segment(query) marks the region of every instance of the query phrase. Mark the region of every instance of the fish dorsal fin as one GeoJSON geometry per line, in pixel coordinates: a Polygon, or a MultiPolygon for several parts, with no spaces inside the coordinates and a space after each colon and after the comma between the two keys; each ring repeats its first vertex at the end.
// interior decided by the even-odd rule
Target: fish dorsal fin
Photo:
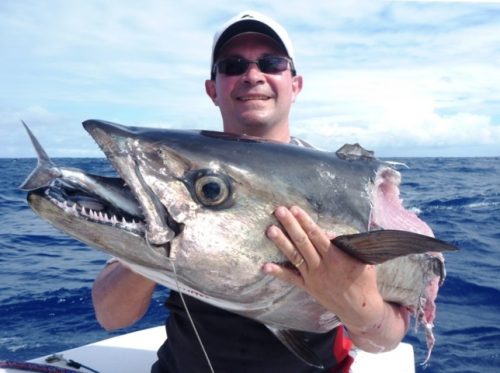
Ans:
{"type": "Polygon", "coordinates": [[[344,144],[341,148],[336,151],[336,155],[340,158],[346,160],[357,160],[362,159],[371,160],[375,159],[374,152],[363,148],[358,142],[354,144],[344,144]]]}
{"type": "Polygon", "coordinates": [[[266,325],[267,328],[288,348],[291,352],[305,363],[309,365],[320,369],[324,369],[324,365],[319,357],[295,331],[287,329],[281,329],[266,325]]]}
{"type": "Polygon", "coordinates": [[[379,264],[391,259],[411,254],[420,254],[428,252],[456,251],[456,247],[443,241],[424,235],[406,231],[394,230],[379,230],[349,235],[343,235],[337,237],[331,242],[337,247],[348,254],[367,264],[379,264]]]}

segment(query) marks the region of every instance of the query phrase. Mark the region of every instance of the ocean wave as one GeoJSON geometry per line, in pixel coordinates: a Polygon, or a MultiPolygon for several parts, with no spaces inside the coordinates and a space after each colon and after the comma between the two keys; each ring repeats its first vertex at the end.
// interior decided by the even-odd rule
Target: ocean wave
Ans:
{"type": "Polygon", "coordinates": [[[464,304],[464,301],[469,306],[485,306],[500,309],[500,289],[498,286],[498,282],[494,283],[482,282],[479,284],[474,281],[465,279],[457,273],[448,273],[448,276],[439,292],[438,302],[442,301],[448,304],[464,304]],[[465,295],[467,299],[463,299],[465,295]]]}
{"type": "Polygon", "coordinates": [[[113,332],[106,332],[96,321],[91,299],[90,287],[81,287],[76,289],[60,288],[40,293],[32,292],[27,292],[10,297],[0,302],[2,313],[0,313],[0,324],[3,326],[0,333],[0,359],[6,359],[25,360],[67,349],[143,328],[159,325],[163,323],[166,315],[166,311],[163,306],[165,291],[156,291],[150,309],[143,320],[132,327],[126,328],[113,332]]]}
{"type": "Polygon", "coordinates": [[[426,208],[473,208],[496,207],[500,206],[500,201],[493,201],[485,199],[481,197],[457,197],[459,198],[443,199],[437,199],[427,202],[425,205],[426,208]]]}

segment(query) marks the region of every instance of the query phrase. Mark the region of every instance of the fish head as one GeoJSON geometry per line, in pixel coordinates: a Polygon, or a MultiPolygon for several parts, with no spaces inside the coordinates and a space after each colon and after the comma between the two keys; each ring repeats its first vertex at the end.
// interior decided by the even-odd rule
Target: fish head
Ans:
{"type": "Polygon", "coordinates": [[[286,263],[287,259],[283,255],[265,235],[266,227],[276,222],[272,214],[277,206],[291,200],[307,209],[309,203],[284,170],[279,169],[275,160],[277,154],[274,148],[277,144],[258,141],[254,139],[207,131],[183,131],[125,127],[103,121],[85,121],[84,126],[97,142],[117,171],[131,189],[140,205],[145,217],[146,233],[145,238],[149,246],[163,250],[175,264],[179,281],[194,289],[200,289],[209,296],[223,298],[233,297],[239,302],[254,302],[258,299],[269,299],[269,293],[288,291],[290,286],[262,273],[262,265],[267,262],[286,263]]]}

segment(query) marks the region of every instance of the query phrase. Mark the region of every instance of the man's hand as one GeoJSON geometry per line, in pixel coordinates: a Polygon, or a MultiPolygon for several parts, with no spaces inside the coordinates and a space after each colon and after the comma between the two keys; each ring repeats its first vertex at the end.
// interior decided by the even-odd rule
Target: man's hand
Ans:
{"type": "Polygon", "coordinates": [[[370,351],[381,351],[395,346],[402,338],[406,329],[406,316],[401,329],[403,333],[398,333],[386,343],[378,344],[384,341],[379,341],[378,334],[384,335],[384,329],[391,326],[386,324],[398,313],[397,319],[402,319],[400,307],[385,303],[377,289],[375,267],[362,263],[346,254],[337,248],[331,243],[332,235],[328,234],[316,224],[306,212],[295,206],[288,209],[281,206],[275,210],[275,216],[282,225],[283,230],[274,225],[268,228],[267,235],[284,254],[297,269],[291,269],[271,263],[266,263],[263,268],[264,272],[300,287],[306,291],[325,307],[338,316],[353,338],[354,342],[371,345],[364,348],[370,351]],[[356,336],[360,336],[363,341],[357,340],[356,336]]]}

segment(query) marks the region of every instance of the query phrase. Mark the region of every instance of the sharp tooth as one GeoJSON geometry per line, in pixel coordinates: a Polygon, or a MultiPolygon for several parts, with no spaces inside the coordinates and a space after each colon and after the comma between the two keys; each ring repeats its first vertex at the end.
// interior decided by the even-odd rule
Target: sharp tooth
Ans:
{"type": "Polygon", "coordinates": [[[123,216],[122,218],[122,223],[124,224],[128,223],[127,222],[123,216]]]}

